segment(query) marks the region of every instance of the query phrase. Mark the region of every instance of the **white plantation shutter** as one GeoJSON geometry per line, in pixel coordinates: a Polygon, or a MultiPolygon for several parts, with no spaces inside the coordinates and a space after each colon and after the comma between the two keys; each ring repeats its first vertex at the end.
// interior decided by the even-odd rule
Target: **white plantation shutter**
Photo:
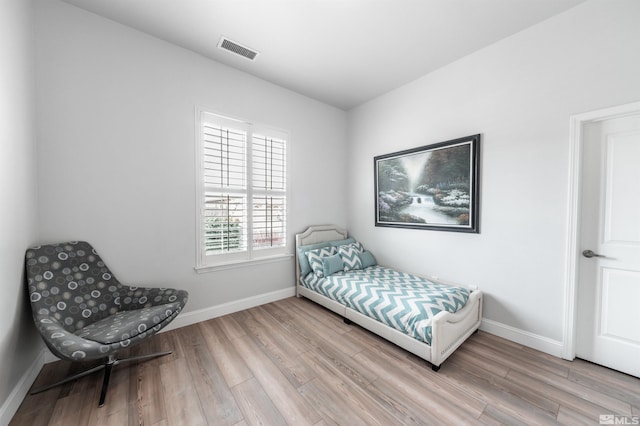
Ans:
{"type": "Polygon", "coordinates": [[[258,134],[254,134],[252,140],[253,207],[253,246],[257,249],[279,247],[285,246],[286,240],[286,144],[285,140],[258,134]]]}
{"type": "Polygon", "coordinates": [[[286,188],[286,141],[266,136],[254,134],[252,146],[253,156],[253,181],[254,189],[259,190],[277,190],[284,191],[286,188]]]}
{"type": "Polygon", "coordinates": [[[231,129],[204,122],[203,127],[204,153],[204,178],[207,185],[223,188],[245,188],[245,182],[246,132],[236,129],[231,129]]]}
{"type": "Polygon", "coordinates": [[[279,254],[286,246],[287,193],[286,164],[286,134],[269,129],[256,130],[255,126],[202,111],[200,119],[201,125],[200,143],[198,151],[201,174],[199,178],[198,233],[198,267],[252,259],[279,254]]]}
{"type": "Polygon", "coordinates": [[[206,254],[215,254],[237,252],[241,252],[247,250],[246,241],[246,197],[241,195],[206,193],[205,198],[205,215],[204,219],[205,243],[205,248],[206,254]]]}
{"type": "Polygon", "coordinates": [[[247,251],[246,237],[247,233],[246,162],[247,132],[238,126],[238,123],[227,123],[223,120],[207,115],[202,124],[203,140],[203,149],[204,209],[204,250],[206,255],[239,252],[247,251]]]}

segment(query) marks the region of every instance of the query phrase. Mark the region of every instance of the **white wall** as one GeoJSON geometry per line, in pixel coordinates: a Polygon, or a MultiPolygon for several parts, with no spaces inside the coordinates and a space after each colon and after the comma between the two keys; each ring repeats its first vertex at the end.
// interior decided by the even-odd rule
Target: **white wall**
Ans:
{"type": "Polygon", "coordinates": [[[34,243],[37,229],[36,212],[37,208],[36,197],[35,149],[33,127],[35,114],[34,101],[34,65],[33,6],[30,0],[1,0],[0,5],[0,55],[2,62],[0,69],[0,297],[0,424],[8,422],[24,395],[16,395],[16,388],[40,353],[41,344],[32,322],[30,309],[27,302],[23,271],[25,250],[34,243]]]}
{"type": "Polygon", "coordinates": [[[288,288],[294,289],[294,260],[202,274],[194,272],[196,255],[195,172],[195,106],[204,106],[216,111],[289,130],[291,134],[291,215],[288,241],[293,247],[293,235],[316,223],[335,223],[346,227],[345,192],[342,185],[345,175],[346,113],[209,60],[196,54],[58,1],[37,1],[37,72],[39,120],[38,125],[39,167],[40,235],[42,242],[82,239],[90,241],[122,282],[144,285],[162,285],[180,287],[190,292],[190,298],[185,313],[288,288]]]}
{"type": "Polygon", "coordinates": [[[640,2],[633,0],[590,1],[467,57],[351,111],[349,118],[349,230],[377,255],[380,262],[418,273],[431,274],[458,282],[478,285],[485,293],[485,317],[501,327],[506,325],[527,336],[558,343],[562,340],[563,303],[569,161],[569,117],[573,114],[640,100],[640,2]],[[482,133],[480,234],[469,234],[374,227],[373,156],[464,136],[482,133]]]}

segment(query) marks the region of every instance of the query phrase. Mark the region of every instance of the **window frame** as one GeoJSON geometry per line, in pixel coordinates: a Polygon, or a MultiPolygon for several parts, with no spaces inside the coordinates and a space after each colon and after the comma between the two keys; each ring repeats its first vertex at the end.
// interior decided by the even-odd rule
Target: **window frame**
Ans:
{"type": "Polygon", "coordinates": [[[195,270],[199,273],[244,266],[251,264],[267,263],[286,260],[293,257],[288,236],[290,224],[290,183],[289,172],[291,137],[288,131],[270,126],[255,123],[248,120],[218,113],[210,108],[196,107],[195,118],[196,147],[195,151],[196,163],[196,263],[195,270]],[[242,194],[246,197],[246,211],[245,215],[246,223],[246,250],[237,252],[216,254],[207,254],[205,247],[205,202],[207,185],[205,181],[204,154],[205,139],[203,129],[204,124],[207,120],[222,126],[228,127],[246,132],[245,151],[245,189],[228,191],[229,193],[242,194]],[[272,248],[255,248],[253,242],[254,195],[267,193],[267,190],[254,188],[253,164],[253,135],[260,135],[285,141],[284,158],[284,170],[285,189],[277,191],[285,200],[284,212],[285,216],[284,224],[285,228],[284,245],[272,248]]]}

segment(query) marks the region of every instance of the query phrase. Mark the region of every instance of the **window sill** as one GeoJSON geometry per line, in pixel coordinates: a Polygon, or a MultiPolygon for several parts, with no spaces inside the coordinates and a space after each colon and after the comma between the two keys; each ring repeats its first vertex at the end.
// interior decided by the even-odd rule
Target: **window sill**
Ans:
{"type": "Polygon", "coordinates": [[[257,259],[235,261],[212,265],[197,266],[193,269],[199,274],[224,270],[231,269],[240,268],[257,265],[285,261],[292,258],[294,254],[282,254],[273,256],[257,258],[257,259]]]}

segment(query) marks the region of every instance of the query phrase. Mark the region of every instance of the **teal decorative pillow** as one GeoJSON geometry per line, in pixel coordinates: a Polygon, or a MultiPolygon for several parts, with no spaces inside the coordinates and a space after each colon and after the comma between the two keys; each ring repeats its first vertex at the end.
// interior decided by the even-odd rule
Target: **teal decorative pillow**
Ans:
{"type": "Polygon", "coordinates": [[[370,251],[365,251],[360,253],[359,252],[359,256],[362,264],[362,269],[366,268],[370,266],[375,266],[377,263],[373,255],[370,251]]]}
{"type": "Polygon", "coordinates": [[[362,251],[362,247],[361,244],[356,242],[351,244],[345,245],[338,247],[338,253],[342,259],[343,265],[343,270],[346,271],[357,269],[362,269],[362,262],[359,255],[362,251]]]}
{"type": "Polygon", "coordinates": [[[341,256],[338,254],[322,258],[323,268],[323,272],[325,277],[335,273],[343,270],[343,262],[341,256]]]}
{"type": "Polygon", "coordinates": [[[305,253],[310,265],[312,270],[316,276],[320,277],[324,277],[323,263],[322,260],[324,257],[328,257],[336,254],[336,248],[332,246],[308,251],[305,253]]]}
{"type": "Polygon", "coordinates": [[[308,245],[298,247],[298,257],[300,265],[300,273],[301,277],[306,277],[312,270],[307,257],[306,254],[307,251],[316,249],[320,248],[329,247],[331,244],[328,242],[319,243],[308,245]]]}

